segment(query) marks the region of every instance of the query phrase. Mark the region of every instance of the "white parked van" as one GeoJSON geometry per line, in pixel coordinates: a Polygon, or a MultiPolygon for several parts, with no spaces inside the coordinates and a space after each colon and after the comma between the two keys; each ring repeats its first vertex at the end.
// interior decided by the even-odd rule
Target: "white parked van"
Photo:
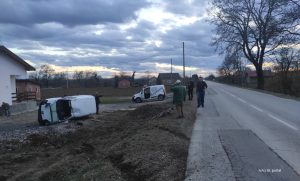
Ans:
{"type": "Polygon", "coordinates": [[[148,101],[157,100],[161,101],[165,99],[166,95],[166,93],[164,85],[154,85],[152,86],[147,86],[143,88],[140,92],[136,94],[132,97],[132,101],[136,103],[140,103],[144,101],[148,101]]]}
{"type": "Polygon", "coordinates": [[[87,116],[91,114],[95,114],[96,112],[96,101],[95,96],[89,95],[80,95],[76,96],[71,96],[52,98],[47,99],[41,102],[39,106],[38,117],[38,121],[40,125],[46,125],[53,124],[74,118],[77,118],[87,116]]]}

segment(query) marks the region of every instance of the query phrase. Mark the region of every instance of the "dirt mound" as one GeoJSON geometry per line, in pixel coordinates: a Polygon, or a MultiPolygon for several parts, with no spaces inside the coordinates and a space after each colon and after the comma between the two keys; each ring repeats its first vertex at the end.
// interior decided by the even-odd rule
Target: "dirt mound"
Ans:
{"type": "Polygon", "coordinates": [[[133,111],[119,111],[112,113],[106,113],[84,121],[82,126],[75,131],[67,134],[60,134],[54,131],[46,134],[32,134],[26,138],[26,141],[21,143],[13,142],[0,142],[0,180],[7,180],[43,180],[109,180],[113,181],[136,180],[184,180],[186,162],[190,137],[195,117],[195,105],[191,102],[186,102],[184,107],[187,115],[185,119],[175,119],[177,116],[174,109],[163,117],[155,116],[168,109],[173,106],[165,103],[142,106],[133,111]],[[11,151],[7,152],[8,146],[11,151]],[[148,118],[152,118],[150,122],[148,118]]]}

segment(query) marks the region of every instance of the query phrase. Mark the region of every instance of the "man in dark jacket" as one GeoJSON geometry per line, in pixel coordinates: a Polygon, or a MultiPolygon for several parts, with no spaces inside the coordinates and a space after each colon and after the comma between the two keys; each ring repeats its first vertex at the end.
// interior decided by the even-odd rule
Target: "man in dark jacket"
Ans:
{"type": "Polygon", "coordinates": [[[176,81],[174,86],[172,86],[171,90],[173,93],[173,104],[177,105],[176,106],[176,108],[178,115],[177,119],[178,118],[182,118],[184,117],[183,112],[183,101],[185,101],[186,97],[186,87],[181,85],[181,81],[179,80],[176,81]]]}
{"type": "Polygon", "coordinates": [[[205,89],[209,86],[207,86],[206,82],[204,82],[202,77],[199,77],[199,81],[197,83],[196,89],[198,105],[197,107],[199,108],[200,106],[204,107],[204,103],[205,89]]]}
{"type": "Polygon", "coordinates": [[[102,97],[102,95],[99,95],[98,92],[93,96],[95,97],[96,107],[96,114],[99,114],[99,105],[101,102],[100,97],[102,97]]]}
{"type": "Polygon", "coordinates": [[[4,111],[5,116],[9,117],[10,115],[10,105],[8,104],[9,103],[3,102],[1,108],[2,106],[2,108],[4,111]]]}
{"type": "Polygon", "coordinates": [[[192,100],[193,99],[193,95],[194,83],[193,81],[189,81],[188,86],[188,92],[189,100],[192,100]]]}

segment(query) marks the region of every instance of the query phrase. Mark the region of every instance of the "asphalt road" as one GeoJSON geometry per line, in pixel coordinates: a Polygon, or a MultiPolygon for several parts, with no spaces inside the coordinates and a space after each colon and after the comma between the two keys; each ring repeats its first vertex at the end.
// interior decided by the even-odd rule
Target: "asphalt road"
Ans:
{"type": "Polygon", "coordinates": [[[205,107],[198,109],[197,117],[190,146],[186,175],[186,180],[300,180],[300,102],[281,98],[271,95],[212,82],[208,82],[209,87],[206,93],[205,107]]]}

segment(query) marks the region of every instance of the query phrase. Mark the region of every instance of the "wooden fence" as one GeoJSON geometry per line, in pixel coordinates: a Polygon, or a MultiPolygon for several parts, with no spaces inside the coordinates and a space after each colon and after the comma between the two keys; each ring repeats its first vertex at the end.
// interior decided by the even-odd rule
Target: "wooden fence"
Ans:
{"type": "Polygon", "coordinates": [[[36,100],[37,98],[37,93],[35,92],[22,92],[18,93],[12,93],[12,98],[13,102],[19,102],[31,100],[36,100]]]}

